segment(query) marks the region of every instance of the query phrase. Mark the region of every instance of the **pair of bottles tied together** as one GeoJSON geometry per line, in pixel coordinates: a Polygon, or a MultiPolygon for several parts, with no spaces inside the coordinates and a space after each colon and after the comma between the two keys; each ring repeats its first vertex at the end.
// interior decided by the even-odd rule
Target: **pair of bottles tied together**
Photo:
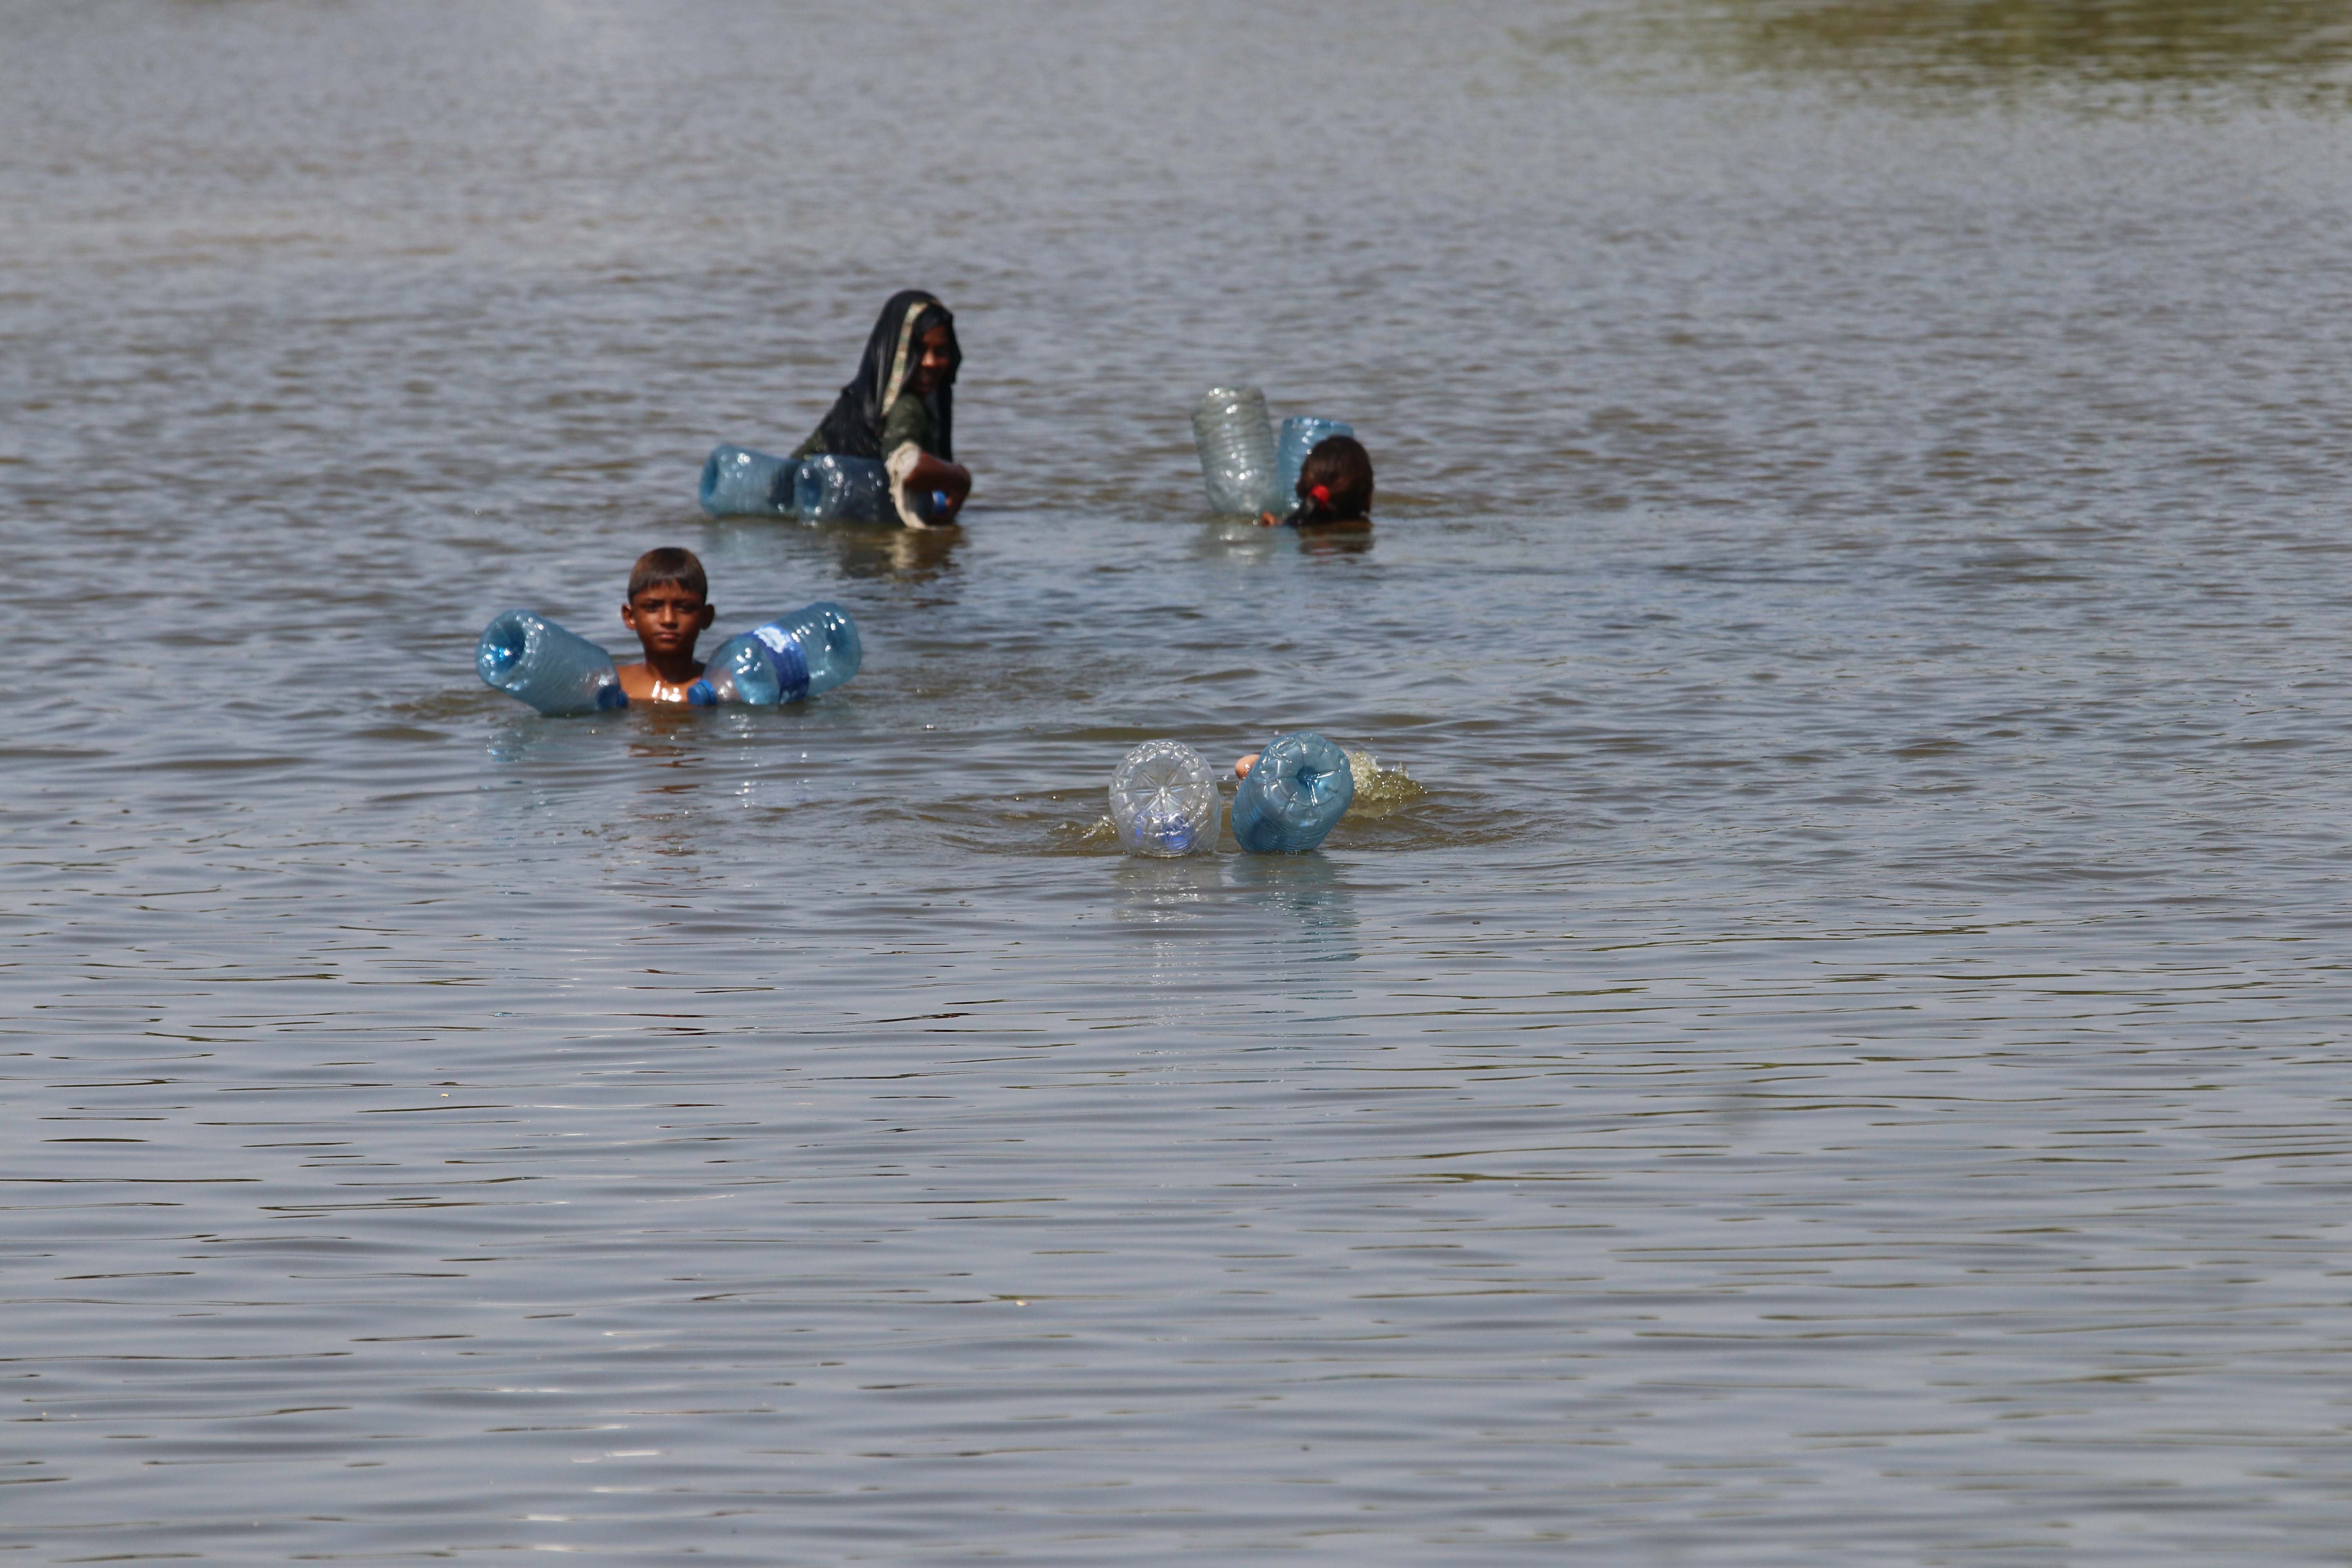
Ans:
{"type": "MultiPolygon", "coordinates": [[[[1244,850],[1255,853],[1306,853],[1318,847],[1346,812],[1354,796],[1353,769],[1344,750],[1312,731],[1280,735],[1262,749],[1256,762],[1236,789],[1230,816],[1234,839],[1244,850]]],[[[1111,816],[1121,847],[1132,855],[1173,858],[1215,847],[1220,803],[1217,776],[1196,750],[1175,740],[1156,740],[1135,747],[1119,764],[1108,787],[1111,816]]]]}
{"type": "Polygon", "coordinates": [[[1319,442],[1330,437],[1355,434],[1352,426],[1344,421],[1305,416],[1286,417],[1276,437],[1262,390],[1246,384],[1212,387],[1195,403],[1192,418],[1210,506],[1223,514],[1288,513],[1296,503],[1296,486],[1307,456],[1319,442]]]}
{"type": "MultiPolygon", "coordinates": [[[[862,662],[862,644],[854,622],[838,605],[822,601],[724,641],[706,663],[704,674],[686,689],[690,705],[734,704],[769,706],[804,700],[840,686],[856,675],[862,662]]],[[[575,716],[627,707],[614,662],[607,651],[536,613],[514,608],[499,616],[487,627],[478,646],[477,668],[483,681],[549,716],[575,716]]]]}
{"type": "Polygon", "coordinates": [[[709,658],[703,677],[687,689],[691,705],[740,704],[763,707],[802,700],[842,685],[856,673],[862,662],[862,643],[854,622],[837,605],[820,602],[728,639],[709,658]]]}
{"type": "MultiPolygon", "coordinates": [[[[775,457],[741,447],[723,445],[713,449],[703,468],[698,491],[701,507],[709,516],[785,516],[805,522],[899,523],[891,483],[885,463],[870,459],[827,454],[797,460],[775,457]]],[[[927,521],[945,514],[948,497],[936,492],[912,498],[912,503],[927,521]]]]}

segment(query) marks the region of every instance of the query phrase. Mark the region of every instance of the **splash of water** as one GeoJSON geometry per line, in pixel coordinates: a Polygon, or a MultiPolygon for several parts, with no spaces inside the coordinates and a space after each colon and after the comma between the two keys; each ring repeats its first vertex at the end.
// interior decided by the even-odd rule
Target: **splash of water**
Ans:
{"type": "Polygon", "coordinates": [[[1378,820],[1428,795],[1428,789],[1414,779],[1403,765],[1383,766],[1370,750],[1345,749],[1354,778],[1355,793],[1348,816],[1378,820]]]}

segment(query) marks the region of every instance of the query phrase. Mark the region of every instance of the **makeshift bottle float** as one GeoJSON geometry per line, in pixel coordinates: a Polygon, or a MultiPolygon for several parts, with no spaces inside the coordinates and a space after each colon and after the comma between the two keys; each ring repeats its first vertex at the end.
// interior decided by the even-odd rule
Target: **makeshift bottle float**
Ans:
{"type": "Polygon", "coordinates": [[[704,675],[688,688],[688,703],[700,707],[731,702],[762,707],[798,701],[834,689],[855,676],[862,662],[862,645],[856,626],[846,613],[829,602],[821,602],[722,642],[707,662],[704,675]]]}
{"type": "MultiPolygon", "coordinates": [[[[1343,749],[1312,731],[1280,735],[1262,748],[1258,760],[1235,792],[1230,818],[1234,838],[1244,850],[1254,853],[1301,854],[1317,849],[1345,814],[1355,795],[1351,763],[1343,749]]],[[[1195,749],[1174,740],[1155,740],[1131,749],[1115,772],[1108,792],[1112,820],[1122,848],[1131,855],[1172,858],[1214,847],[1220,805],[1215,775],[1195,749]]]]}
{"type": "Polygon", "coordinates": [[[1150,858],[1176,858],[1214,846],[1221,803],[1214,773],[1197,750],[1175,740],[1157,740],[1136,746],[1118,764],[1109,787],[1110,814],[1122,847],[1131,854],[1150,858]]]}
{"type": "Polygon", "coordinates": [[[1227,515],[1287,514],[1297,503],[1295,488],[1306,459],[1318,443],[1333,436],[1354,436],[1353,426],[1345,421],[1297,415],[1285,419],[1276,437],[1262,391],[1252,385],[1211,387],[1196,403],[1191,415],[1209,503],[1213,510],[1227,515]]]}
{"type": "MultiPolygon", "coordinates": [[[[710,517],[764,516],[792,518],[805,523],[898,523],[901,521],[892,497],[892,484],[886,464],[870,459],[827,454],[799,459],[778,458],[743,447],[721,444],[707,458],[698,488],[698,500],[710,517]]],[[[946,512],[949,498],[942,492],[929,492],[910,501],[927,522],[946,512]]]]}
{"type": "Polygon", "coordinates": [[[477,669],[484,682],[525,702],[547,716],[572,716],[615,710],[628,705],[613,660],[605,649],[531,612],[516,608],[493,618],[478,643],[477,669]]]}
{"type": "Polygon", "coordinates": [[[1281,735],[1265,746],[1235,793],[1230,819],[1234,836],[1243,849],[1257,853],[1304,853],[1318,847],[1346,812],[1355,795],[1352,766],[1343,749],[1312,731],[1281,735]]]}
{"type": "MultiPolygon", "coordinates": [[[[853,619],[836,605],[821,601],[722,642],[706,664],[704,675],[688,687],[688,704],[770,706],[802,700],[842,685],[856,674],[862,662],[862,644],[853,619]]],[[[613,710],[629,705],[610,652],[533,612],[514,608],[492,619],[478,644],[477,669],[485,683],[530,705],[545,716],[573,716],[613,710]]]]}

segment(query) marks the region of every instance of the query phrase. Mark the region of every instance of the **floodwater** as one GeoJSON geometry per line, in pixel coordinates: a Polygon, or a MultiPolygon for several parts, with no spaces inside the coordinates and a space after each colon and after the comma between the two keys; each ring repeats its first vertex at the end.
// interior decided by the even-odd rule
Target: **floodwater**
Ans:
{"type": "Polygon", "coordinates": [[[0,500],[14,585],[0,942],[0,1542],[13,1561],[408,1561],[546,1548],[631,1562],[2065,1563],[2339,1562],[2352,1503],[2345,874],[2352,847],[2350,100],[2337,9],[2295,3],[1150,6],[26,0],[0,8],[0,500]],[[629,560],[674,542],[709,563],[722,633],[822,596],[858,617],[865,673],[804,710],[541,720],[474,679],[475,634],[511,604],[610,640],[629,560]],[[701,518],[692,485],[715,441],[785,448],[816,421],[890,289],[934,288],[961,319],[960,451],[980,476],[969,527],[924,537],[701,518]],[[1109,769],[1134,741],[1172,734],[1220,761],[1301,725],[1380,755],[1382,788],[1314,857],[1122,860],[1099,830],[1109,769]],[[1185,410],[1201,386],[1237,377],[1364,435],[1382,486],[1369,547],[1326,550],[1204,515],[1185,410]]]}

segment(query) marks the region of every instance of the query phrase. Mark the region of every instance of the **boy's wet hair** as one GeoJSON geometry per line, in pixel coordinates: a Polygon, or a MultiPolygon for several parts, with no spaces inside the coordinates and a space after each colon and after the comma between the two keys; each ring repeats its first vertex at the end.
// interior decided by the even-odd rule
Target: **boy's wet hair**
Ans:
{"type": "Polygon", "coordinates": [[[630,576],[626,596],[631,602],[646,590],[656,586],[674,585],[687,588],[698,598],[708,599],[708,581],[702,563],[691,552],[680,547],[660,547],[646,552],[635,562],[630,576]]]}
{"type": "Polygon", "coordinates": [[[1374,491],[1372,466],[1365,447],[1350,436],[1332,436],[1318,443],[1304,461],[1295,491],[1301,500],[1307,500],[1318,487],[1326,489],[1328,499],[1316,503],[1316,512],[1325,519],[1342,521],[1369,517],[1374,491]]]}

